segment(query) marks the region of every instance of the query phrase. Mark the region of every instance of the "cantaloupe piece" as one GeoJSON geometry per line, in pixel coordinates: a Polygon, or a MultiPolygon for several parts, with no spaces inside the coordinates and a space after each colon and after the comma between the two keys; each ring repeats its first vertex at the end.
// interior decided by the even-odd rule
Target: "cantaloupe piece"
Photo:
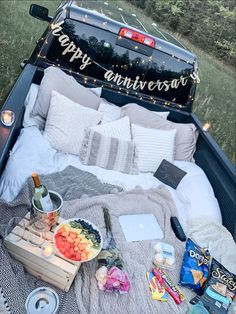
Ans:
{"type": "Polygon", "coordinates": [[[87,248],[87,244],[83,243],[80,243],[80,246],[81,250],[85,250],[87,248]]]}
{"type": "Polygon", "coordinates": [[[83,251],[81,254],[81,259],[83,260],[87,260],[87,253],[86,255],[83,251]]]}
{"type": "Polygon", "coordinates": [[[91,252],[89,252],[88,257],[87,259],[91,259],[95,254],[91,252]]]}
{"type": "Polygon", "coordinates": [[[65,232],[65,229],[63,225],[61,228],[60,226],[60,228],[57,232],[57,234],[61,234],[61,233],[65,232]]]}
{"type": "Polygon", "coordinates": [[[77,243],[75,244],[80,243],[80,238],[76,237],[78,238],[74,239],[74,243],[77,243]]]}
{"type": "Polygon", "coordinates": [[[73,239],[69,236],[67,236],[66,239],[69,243],[74,243],[74,239],[73,239]]]}
{"type": "Polygon", "coordinates": [[[77,234],[73,232],[70,232],[70,237],[73,239],[77,238],[77,234]]]}

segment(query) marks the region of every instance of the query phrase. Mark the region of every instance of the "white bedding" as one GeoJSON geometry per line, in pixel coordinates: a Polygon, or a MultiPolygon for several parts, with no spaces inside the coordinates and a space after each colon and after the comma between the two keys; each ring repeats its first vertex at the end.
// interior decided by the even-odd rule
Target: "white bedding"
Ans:
{"type": "MultiPolygon", "coordinates": [[[[147,189],[163,184],[150,173],[141,173],[137,175],[130,175],[93,166],[82,165],[78,156],[59,152],[53,149],[35,126],[23,128],[19,137],[10,154],[9,159],[0,181],[0,197],[8,202],[14,199],[17,195],[28,177],[34,172],[41,174],[46,174],[62,170],[71,165],[94,174],[103,182],[114,184],[122,187],[126,190],[130,190],[138,186],[147,189]]],[[[188,173],[178,185],[177,190],[167,187],[171,193],[176,205],[180,220],[184,226],[189,219],[202,218],[206,217],[220,223],[222,222],[220,210],[211,186],[203,170],[194,163],[183,161],[175,161],[174,164],[188,173]]]]}
{"type": "MultiPolygon", "coordinates": [[[[32,172],[37,172],[40,174],[47,174],[65,169],[69,165],[76,167],[94,174],[103,182],[121,186],[125,190],[130,190],[138,186],[147,189],[158,186],[163,183],[158,180],[150,173],[141,173],[137,175],[129,175],[114,171],[108,170],[95,166],[86,166],[81,163],[78,156],[59,152],[52,148],[34,124],[34,120],[29,116],[36,100],[38,91],[38,85],[32,84],[25,101],[26,108],[23,123],[23,128],[19,137],[10,154],[10,157],[0,180],[0,198],[8,202],[14,199],[18,194],[27,178],[31,176],[32,172]]],[[[212,219],[217,222],[222,223],[222,219],[220,209],[212,188],[203,170],[195,164],[187,161],[174,161],[175,165],[187,172],[187,174],[181,181],[176,190],[168,186],[167,187],[173,198],[178,211],[179,217],[184,226],[187,221],[198,218],[207,218],[212,219]]]]}

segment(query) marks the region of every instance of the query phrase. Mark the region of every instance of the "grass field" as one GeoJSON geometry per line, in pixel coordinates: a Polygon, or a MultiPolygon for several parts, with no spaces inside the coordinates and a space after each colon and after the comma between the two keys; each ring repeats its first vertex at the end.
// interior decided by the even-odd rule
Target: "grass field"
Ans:
{"type": "Polygon", "coordinates": [[[38,40],[47,26],[47,22],[42,22],[28,15],[30,4],[33,3],[39,4],[45,6],[50,10],[50,14],[54,14],[58,4],[60,3],[60,0],[51,1],[41,0],[32,1],[26,0],[0,0],[0,10],[1,14],[0,25],[0,107],[21,71],[20,66],[21,61],[29,56],[34,48],[37,40],[38,40]]]}
{"type": "MultiPolygon", "coordinates": [[[[179,41],[198,56],[201,82],[198,86],[193,110],[202,122],[208,121],[212,123],[211,133],[233,163],[236,163],[235,148],[235,137],[236,131],[235,127],[236,119],[235,101],[236,97],[236,75],[235,70],[223,64],[182,38],[179,41]]],[[[22,60],[31,54],[37,39],[39,38],[47,24],[28,16],[28,10],[31,3],[36,3],[48,7],[51,15],[53,15],[60,0],[51,1],[43,0],[39,1],[13,0],[0,0],[1,19],[0,26],[0,107],[21,71],[19,66],[22,60]]],[[[129,24],[135,27],[146,31],[160,38],[169,40],[177,43],[170,33],[165,32],[158,26],[152,25],[153,21],[139,10],[125,1],[84,1],[78,1],[79,5],[85,7],[104,13],[110,17],[129,24]]]]}

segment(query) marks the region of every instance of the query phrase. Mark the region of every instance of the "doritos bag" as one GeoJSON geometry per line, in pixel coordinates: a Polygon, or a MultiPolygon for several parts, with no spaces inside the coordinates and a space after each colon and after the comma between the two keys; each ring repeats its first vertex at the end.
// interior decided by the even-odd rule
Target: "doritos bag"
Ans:
{"type": "Polygon", "coordinates": [[[219,314],[223,314],[227,313],[230,306],[236,294],[236,276],[230,272],[223,266],[217,261],[213,257],[211,268],[210,275],[205,285],[203,295],[194,297],[191,301],[192,304],[197,304],[200,300],[209,313],[219,314]]]}
{"type": "Polygon", "coordinates": [[[182,265],[180,275],[180,282],[179,282],[182,286],[186,286],[199,293],[201,289],[206,281],[208,277],[209,269],[210,254],[208,250],[202,248],[195,243],[189,238],[186,243],[185,251],[182,265]]]}

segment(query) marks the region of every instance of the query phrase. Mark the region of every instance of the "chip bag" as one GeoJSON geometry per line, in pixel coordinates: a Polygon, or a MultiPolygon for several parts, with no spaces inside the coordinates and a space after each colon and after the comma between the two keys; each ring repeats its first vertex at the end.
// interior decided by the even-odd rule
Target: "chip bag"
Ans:
{"type": "Polygon", "coordinates": [[[212,261],[211,269],[209,277],[205,285],[203,294],[192,299],[190,303],[195,304],[201,302],[208,311],[210,313],[219,314],[223,314],[227,313],[232,302],[236,294],[236,275],[230,272],[222,265],[218,261],[213,258],[212,261]]]}
{"type": "Polygon", "coordinates": [[[180,275],[180,281],[179,283],[183,286],[189,287],[190,288],[198,293],[200,292],[202,288],[208,277],[209,269],[210,254],[208,250],[202,248],[195,243],[189,238],[186,243],[185,251],[182,265],[180,275]]]}

